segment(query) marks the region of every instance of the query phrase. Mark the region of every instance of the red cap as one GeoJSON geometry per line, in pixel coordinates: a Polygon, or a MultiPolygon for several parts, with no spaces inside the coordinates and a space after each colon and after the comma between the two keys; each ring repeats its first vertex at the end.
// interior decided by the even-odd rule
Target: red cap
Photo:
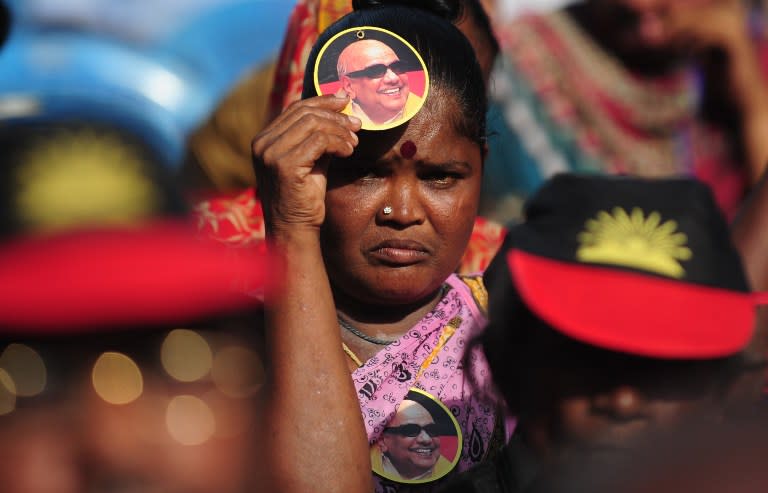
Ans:
{"type": "Polygon", "coordinates": [[[508,266],[514,284],[526,304],[540,318],[566,336],[581,342],[606,349],[648,357],[678,359],[700,359],[724,357],[738,353],[746,346],[754,330],[757,305],[768,302],[768,294],[743,292],[700,285],[601,266],[555,260],[512,248],[506,252],[508,266]]]}
{"type": "Polygon", "coordinates": [[[0,246],[0,331],[27,334],[56,334],[85,332],[120,327],[153,326],[191,321],[237,311],[260,305],[262,300],[255,291],[260,290],[274,277],[269,260],[262,252],[229,250],[222,245],[199,239],[189,225],[165,221],[140,227],[81,230],[49,236],[27,236],[0,246]]]}

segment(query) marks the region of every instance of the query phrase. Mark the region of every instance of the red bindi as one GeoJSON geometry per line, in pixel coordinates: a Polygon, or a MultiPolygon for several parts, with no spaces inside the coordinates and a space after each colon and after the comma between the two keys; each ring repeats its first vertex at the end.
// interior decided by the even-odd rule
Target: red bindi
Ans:
{"type": "Polygon", "coordinates": [[[401,156],[407,159],[413,158],[417,151],[417,147],[414,142],[408,140],[402,144],[400,148],[400,152],[401,156]]]}

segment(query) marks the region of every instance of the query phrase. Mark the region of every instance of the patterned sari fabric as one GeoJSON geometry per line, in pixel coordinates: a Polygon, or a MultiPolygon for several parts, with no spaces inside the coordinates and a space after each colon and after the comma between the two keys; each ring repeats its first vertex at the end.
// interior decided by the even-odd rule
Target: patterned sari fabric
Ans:
{"type": "Polygon", "coordinates": [[[650,177],[685,175],[699,178],[711,187],[721,208],[731,216],[745,191],[745,171],[735,164],[733,144],[721,130],[702,120],[699,113],[702,94],[699,75],[693,67],[686,67],[665,76],[651,79],[639,77],[629,72],[614,58],[597,45],[588,34],[562,10],[550,14],[524,16],[496,29],[503,54],[496,66],[492,86],[494,109],[489,115],[490,127],[498,132],[489,138],[490,155],[487,164],[486,187],[497,202],[512,191],[528,196],[550,175],[564,171],[636,175],[650,177]]]}
{"type": "MultiPolygon", "coordinates": [[[[486,301],[486,292],[479,277],[460,277],[453,275],[446,282],[447,290],[438,305],[407,333],[383,349],[352,374],[360,403],[369,441],[374,448],[410,390],[419,389],[444,405],[456,419],[460,433],[460,448],[450,453],[448,459],[458,458],[453,473],[465,470],[481,461],[491,451],[497,450],[507,439],[512,427],[497,412],[498,406],[490,401],[490,378],[488,365],[479,347],[472,348],[472,342],[487,322],[480,308],[486,301]]],[[[400,484],[376,475],[376,492],[432,491],[441,481],[416,485],[400,484]]]]}
{"type": "Polygon", "coordinates": [[[328,26],[346,14],[352,11],[351,0],[299,0],[292,13],[278,60],[272,93],[270,99],[269,120],[274,119],[286,107],[291,103],[299,100],[302,92],[304,74],[309,54],[320,33],[325,30],[328,26]]]}

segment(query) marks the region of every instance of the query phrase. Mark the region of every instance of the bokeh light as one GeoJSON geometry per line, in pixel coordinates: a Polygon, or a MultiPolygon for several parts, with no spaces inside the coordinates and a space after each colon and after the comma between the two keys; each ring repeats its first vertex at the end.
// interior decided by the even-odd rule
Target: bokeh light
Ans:
{"type": "Polygon", "coordinates": [[[0,368],[0,415],[6,415],[11,413],[15,410],[17,390],[14,382],[11,376],[4,370],[0,368]]]}
{"type": "Polygon", "coordinates": [[[203,444],[213,436],[216,430],[216,420],[210,407],[200,398],[190,395],[181,395],[173,398],[168,405],[166,412],[166,424],[168,432],[172,438],[181,444],[190,446],[203,444]]]}
{"type": "Polygon", "coordinates": [[[198,333],[190,330],[176,329],[169,333],[162,344],[161,353],[161,361],[166,372],[173,378],[182,382],[191,382],[199,380],[206,376],[211,371],[212,361],[212,351],[207,341],[198,333]]]}
{"type": "Polygon", "coordinates": [[[213,366],[211,374],[215,384],[220,391],[229,397],[244,398],[252,395],[260,389],[264,382],[264,369],[260,358],[255,351],[241,346],[228,346],[217,352],[213,362],[213,366]]]}
{"type": "Polygon", "coordinates": [[[47,372],[46,367],[42,358],[35,350],[26,345],[13,343],[7,346],[0,357],[0,368],[6,371],[14,383],[16,395],[20,397],[32,397],[37,395],[44,391],[47,383],[47,372]]]}
{"type": "Polygon", "coordinates": [[[105,401],[111,404],[127,404],[137,399],[143,393],[143,379],[140,369],[132,359],[123,354],[115,352],[105,352],[98,359],[94,365],[92,373],[92,384],[97,394],[105,401]]]}

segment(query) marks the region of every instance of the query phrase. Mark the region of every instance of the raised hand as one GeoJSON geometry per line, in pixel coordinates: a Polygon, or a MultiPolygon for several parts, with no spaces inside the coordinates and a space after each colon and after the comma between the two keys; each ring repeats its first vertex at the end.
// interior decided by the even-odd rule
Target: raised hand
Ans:
{"type": "Polygon", "coordinates": [[[359,142],[355,132],[360,129],[361,123],[358,118],[340,113],[349,102],[347,97],[321,96],[293,103],[255,138],[252,144],[253,160],[264,210],[268,233],[298,227],[319,228],[325,217],[324,203],[327,181],[326,176],[329,156],[349,157],[359,142]]]}

